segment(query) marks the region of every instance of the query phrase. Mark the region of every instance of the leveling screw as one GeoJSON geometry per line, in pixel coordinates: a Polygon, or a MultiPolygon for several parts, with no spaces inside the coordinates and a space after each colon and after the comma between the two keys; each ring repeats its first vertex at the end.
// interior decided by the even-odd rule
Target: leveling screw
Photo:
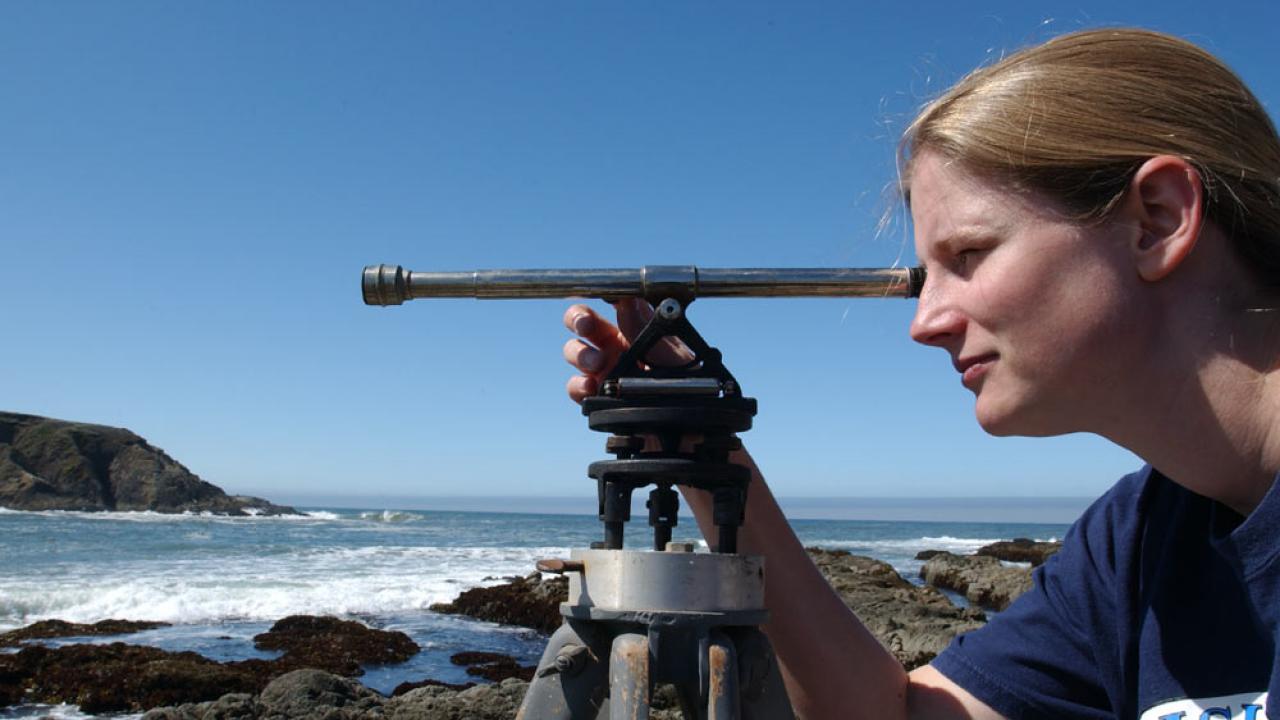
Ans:
{"type": "Polygon", "coordinates": [[[566,645],[559,652],[554,661],[554,666],[559,673],[565,676],[572,676],[578,673],[583,667],[589,651],[588,647],[580,645],[566,645]]]}

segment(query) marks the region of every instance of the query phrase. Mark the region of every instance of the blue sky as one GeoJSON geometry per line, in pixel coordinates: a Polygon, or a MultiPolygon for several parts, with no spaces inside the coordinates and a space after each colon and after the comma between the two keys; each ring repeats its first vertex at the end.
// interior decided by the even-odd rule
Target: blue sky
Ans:
{"type": "MultiPolygon", "coordinates": [[[[562,302],[421,301],[386,310],[362,305],[357,280],[363,265],[386,262],[426,271],[507,267],[634,267],[661,262],[713,266],[880,266],[915,263],[902,221],[877,234],[893,172],[894,139],[914,108],[979,62],[1055,33],[1101,25],[1134,24],[1183,35],[1222,56],[1273,111],[1280,104],[1275,3],[1023,3],[555,3],[13,2],[0,5],[0,347],[0,409],[129,427],[226,490],[293,499],[305,496],[592,495],[585,465],[603,457],[603,443],[564,395],[562,302]]],[[[690,316],[761,407],[755,428],[745,437],[778,494],[797,496],[1081,496],[1098,494],[1138,461],[1097,438],[997,439],[984,436],[945,353],[913,345],[905,334],[914,300],[704,300],[690,316]]]]}

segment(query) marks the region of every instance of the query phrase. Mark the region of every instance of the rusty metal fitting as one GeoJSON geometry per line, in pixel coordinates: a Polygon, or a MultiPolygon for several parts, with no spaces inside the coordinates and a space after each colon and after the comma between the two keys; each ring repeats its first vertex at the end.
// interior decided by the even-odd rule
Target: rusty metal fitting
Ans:
{"type": "Polygon", "coordinates": [[[535,566],[538,571],[560,575],[569,572],[577,572],[582,573],[585,569],[585,564],[581,561],[575,560],[553,559],[543,559],[537,561],[535,566]]]}

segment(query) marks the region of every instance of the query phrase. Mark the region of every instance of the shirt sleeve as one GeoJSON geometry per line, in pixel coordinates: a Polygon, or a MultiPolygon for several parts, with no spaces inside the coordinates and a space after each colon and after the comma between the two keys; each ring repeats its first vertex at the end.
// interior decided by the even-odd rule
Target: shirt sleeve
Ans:
{"type": "Polygon", "coordinates": [[[1131,502],[1144,471],[1127,477],[1086,511],[1064,538],[1063,548],[1033,573],[1033,587],[1003,612],[994,616],[986,626],[956,638],[932,663],[937,670],[1007,718],[1115,718],[1111,694],[1116,676],[1120,675],[1115,594],[1117,555],[1127,544],[1116,541],[1131,524],[1131,502]]]}

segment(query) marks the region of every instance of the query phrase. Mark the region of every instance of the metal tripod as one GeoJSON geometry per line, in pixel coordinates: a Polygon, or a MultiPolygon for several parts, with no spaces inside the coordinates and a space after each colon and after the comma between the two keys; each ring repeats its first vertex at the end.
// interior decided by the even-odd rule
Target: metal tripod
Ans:
{"type": "Polygon", "coordinates": [[[588,550],[572,550],[569,559],[541,561],[539,570],[569,574],[569,600],[560,607],[566,621],[550,639],[517,717],[526,720],[642,720],[649,717],[655,684],[673,684],[685,720],[771,720],[794,717],[772,649],[758,626],[766,621],[763,558],[737,554],[737,530],[743,524],[749,470],[729,462],[729,454],[742,446],[735,434],[750,429],[757,402],[742,396],[738,383],[685,317],[684,308],[694,297],[672,283],[672,295],[660,303],[653,318],[603,382],[600,393],[582,404],[592,430],[611,433],[605,448],[617,458],[591,464],[587,474],[597,481],[599,516],[604,524],[604,540],[588,550]],[[718,538],[710,553],[694,553],[691,545],[670,542],[679,507],[675,484],[709,491],[718,538]],[[648,498],[649,522],[654,534],[654,551],[623,550],[623,538],[634,489],[655,485],[648,498]],[[650,351],[667,337],[681,340],[694,357],[676,368],[643,363],[650,351]],[[691,451],[681,451],[685,436],[701,438],[691,451]]]}

